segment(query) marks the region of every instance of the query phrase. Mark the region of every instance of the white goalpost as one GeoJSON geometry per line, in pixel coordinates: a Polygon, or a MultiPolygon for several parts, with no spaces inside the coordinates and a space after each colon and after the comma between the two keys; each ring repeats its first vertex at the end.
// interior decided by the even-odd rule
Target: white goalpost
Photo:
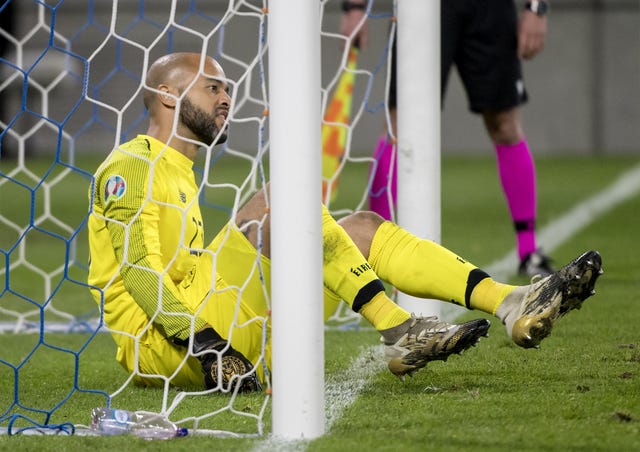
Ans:
{"type": "Polygon", "coordinates": [[[293,2],[286,0],[270,0],[269,5],[269,68],[271,165],[272,285],[273,371],[273,436],[288,439],[313,438],[324,433],[324,353],[321,210],[318,200],[321,183],[320,92],[320,4],[315,2],[293,2]],[[304,263],[290,265],[304,255],[304,263]]]}
{"type": "MultiPolygon", "coordinates": [[[[0,55],[0,258],[0,410],[0,434],[100,434],[90,428],[91,408],[119,409],[160,416],[196,435],[281,438],[285,440],[314,439],[326,431],[324,335],[328,328],[361,329],[360,318],[343,303],[324,326],[322,264],[321,186],[333,187],[335,194],[322,198],[336,218],[368,208],[373,146],[387,119],[388,66],[392,40],[398,39],[398,223],[418,236],[440,241],[440,171],[439,2],[416,0],[368,0],[367,8],[370,43],[355,59],[339,29],[342,1],[232,0],[218,2],[170,0],[53,1],[0,1],[0,14],[11,14],[13,27],[0,30],[7,51],[0,55]],[[233,286],[239,298],[256,285],[264,292],[268,312],[259,312],[253,322],[273,321],[263,332],[263,352],[256,366],[265,373],[266,384],[259,393],[243,394],[236,391],[204,391],[202,387],[174,386],[170,375],[159,375],[137,366],[131,374],[118,365],[113,334],[128,337],[138,350],[146,346],[144,335],[109,329],[87,283],[89,257],[87,223],[91,210],[88,194],[98,165],[111,150],[146,131],[148,117],[141,100],[147,68],[157,57],[181,50],[214,57],[224,69],[232,94],[228,140],[223,145],[201,149],[193,166],[204,223],[205,247],[250,197],[270,180],[271,278],[266,282],[258,258],[244,279],[233,286]],[[332,115],[331,97],[340,90],[344,73],[351,75],[347,113],[332,115]],[[331,138],[341,151],[329,157],[336,170],[329,178],[321,173],[331,138]],[[264,342],[272,342],[272,369],[266,369],[264,342]],[[155,379],[155,387],[141,389],[140,382],[155,379]]],[[[398,294],[399,304],[413,312],[429,315],[440,313],[438,304],[398,294]]]]}
{"type": "MultiPolygon", "coordinates": [[[[416,235],[439,243],[441,239],[440,221],[441,217],[440,138],[440,1],[403,0],[397,2],[398,29],[397,33],[398,65],[397,70],[398,120],[398,224],[416,235]],[[417,52],[416,45],[420,48],[417,52]]],[[[399,292],[398,303],[406,309],[425,316],[440,315],[441,301],[419,299],[399,292]]]]}

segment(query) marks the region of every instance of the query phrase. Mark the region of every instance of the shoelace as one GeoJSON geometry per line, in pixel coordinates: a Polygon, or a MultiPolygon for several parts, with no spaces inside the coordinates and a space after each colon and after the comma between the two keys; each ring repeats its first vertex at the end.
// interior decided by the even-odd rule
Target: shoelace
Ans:
{"type": "Polygon", "coordinates": [[[420,337],[427,333],[433,333],[441,331],[446,330],[450,327],[449,323],[439,320],[438,316],[418,317],[412,316],[412,322],[407,331],[407,334],[413,335],[417,337],[420,337]],[[431,325],[425,326],[421,330],[416,332],[412,331],[415,326],[425,320],[428,321],[435,322],[431,325]]]}

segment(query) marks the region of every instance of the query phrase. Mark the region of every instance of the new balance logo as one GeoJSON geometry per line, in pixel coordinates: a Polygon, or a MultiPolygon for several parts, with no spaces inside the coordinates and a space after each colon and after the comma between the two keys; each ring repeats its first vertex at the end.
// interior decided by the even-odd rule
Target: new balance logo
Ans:
{"type": "Polygon", "coordinates": [[[184,192],[180,191],[179,194],[179,198],[182,203],[186,203],[186,194],[184,192]]]}

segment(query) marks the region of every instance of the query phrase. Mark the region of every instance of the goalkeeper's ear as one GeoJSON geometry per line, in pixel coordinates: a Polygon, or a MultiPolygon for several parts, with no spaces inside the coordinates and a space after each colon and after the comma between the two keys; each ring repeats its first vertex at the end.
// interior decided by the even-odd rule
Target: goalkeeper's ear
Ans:
{"type": "Polygon", "coordinates": [[[167,85],[160,85],[156,88],[162,92],[157,94],[160,101],[165,107],[170,108],[175,108],[177,100],[176,93],[172,93],[172,89],[167,85]]]}
{"type": "Polygon", "coordinates": [[[176,92],[174,94],[175,89],[172,89],[169,85],[163,84],[156,87],[150,88],[145,88],[143,98],[145,107],[152,115],[157,114],[161,108],[160,106],[173,110],[176,106],[178,97],[176,92]]]}

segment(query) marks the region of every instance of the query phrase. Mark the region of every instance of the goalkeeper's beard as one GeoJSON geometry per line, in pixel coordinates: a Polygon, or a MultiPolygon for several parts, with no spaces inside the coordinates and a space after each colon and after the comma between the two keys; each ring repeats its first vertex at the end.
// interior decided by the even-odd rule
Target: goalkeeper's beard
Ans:
{"type": "Polygon", "coordinates": [[[223,144],[227,139],[226,122],[222,131],[218,128],[215,121],[216,117],[214,114],[210,114],[191,103],[189,99],[185,97],[181,102],[180,111],[180,120],[183,125],[193,133],[198,140],[207,146],[211,145],[216,137],[218,137],[216,144],[223,144]]]}

